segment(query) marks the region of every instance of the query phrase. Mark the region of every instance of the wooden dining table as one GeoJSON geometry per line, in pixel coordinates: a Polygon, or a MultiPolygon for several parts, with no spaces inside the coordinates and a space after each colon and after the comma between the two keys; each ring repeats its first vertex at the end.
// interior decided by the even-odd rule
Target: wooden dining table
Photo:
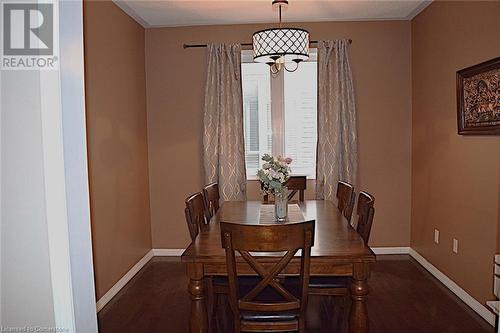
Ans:
{"type": "MultiPolygon", "coordinates": [[[[354,229],[350,225],[332,202],[324,200],[307,200],[298,204],[304,220],[315,220],[315,238],[311,253],[310,276],[344,276],[351,277],[350,294],[352,300],[349,318],[349,332],[368,332],[368,325],[369,321],[366,300],[369,292],[368,281],[370,273],[370,263],[374,262],[376,258],[373,252],[354,229]]],[[[182,262],[186,263],[189,281],[188,290],[191,299],[190,320],[190,333],[208,333],[208,316],[205,301],[206,295],[203,281],[205,277],[227,275],[225,252],[221,244],[220,221],[226,222],[248,224],[262,224],[261,210],[264,204],[259,201],[225,201],[217,213],[182,254],[182,262]]],[[[282,275],[297,275],[300,269],[299,264],[299,257],[282,271],[282,275]]],[[[238,274],[256,274],[242,258],[237,258],[238,274]]],[[[259,260],[264,267],[275,264],[280,257],[269,254],[260,256],[259,260]]]]}

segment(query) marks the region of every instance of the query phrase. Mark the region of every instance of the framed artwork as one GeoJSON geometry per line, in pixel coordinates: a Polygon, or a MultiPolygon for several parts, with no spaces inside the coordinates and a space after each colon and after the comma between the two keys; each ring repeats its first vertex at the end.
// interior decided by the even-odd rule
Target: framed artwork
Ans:
{"type": "Polygon", "coordinates": [[[500,135],[500,57],[477,65],[463,69],[457,72],[456,76],[457,100],[458,134],[463,135],[500,135]]]}

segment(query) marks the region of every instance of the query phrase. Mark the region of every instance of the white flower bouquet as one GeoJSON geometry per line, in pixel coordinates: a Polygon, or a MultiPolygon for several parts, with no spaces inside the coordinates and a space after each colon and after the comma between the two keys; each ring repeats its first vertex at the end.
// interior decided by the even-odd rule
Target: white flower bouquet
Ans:
{"type": "Polygon", "coordinates": [[[275,157],[268,154],[264,154],[262,158],[264,162],[261,169],[257,170],[257,175],[261,181],[262,187],[262,192],[266,194],[270,194],[274,195],[282,193],[285,191],[285,184],[289,178],[289,173],[291,170],[289,166],[292,160],[289,156],[285,158],[279,155],[275,157]]]}

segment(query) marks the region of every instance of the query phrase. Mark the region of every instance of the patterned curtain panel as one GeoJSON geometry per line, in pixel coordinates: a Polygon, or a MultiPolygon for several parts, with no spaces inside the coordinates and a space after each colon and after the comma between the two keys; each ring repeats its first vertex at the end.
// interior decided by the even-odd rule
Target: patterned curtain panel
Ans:
{"type": "Polygon", "coordinates": [[[205,93],[204,116],[203,157],[205,177],[205,183],[218,182],[220,194],[223,200],[246,200],[246,176],[244,146],[242,90],[241,75],[241,46],[236,44],[208,44],[208,69],[205,93]]]}
{"type": "Polygon", "coordinates": [[[338,180],[344,180],[356,185],[357,167],[357,138],[356,115],[353,81],[348,55],[348,40],[338,40],[334,41],[319,41],[318,46],[318,126],[317,161],[316,195],[318,199],[331,200],[335,198],[338,180]]]}

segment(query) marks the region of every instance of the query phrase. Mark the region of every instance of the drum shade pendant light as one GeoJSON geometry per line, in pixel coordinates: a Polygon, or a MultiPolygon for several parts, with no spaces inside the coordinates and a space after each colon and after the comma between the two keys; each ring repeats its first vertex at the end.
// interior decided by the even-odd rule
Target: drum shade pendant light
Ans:
{"type": "Polygon", "coordinates": [[[274,28],[258,31],[253,34],[253,57],[255,62],[260,62],[268,64],[273,75],[278,75],[283,68],[290,72],[297,70],[300,62],[309,59],[309,33],[307,30],[295,28],[282,28],[282,9],[288,5],[288,0],[275,0],[271,2],[273,6],[278,6],[279,16],[279,24],[278,28],[274,28]],[[291,63],[296,63],[290,68],[286,66],[291,63]]]}

